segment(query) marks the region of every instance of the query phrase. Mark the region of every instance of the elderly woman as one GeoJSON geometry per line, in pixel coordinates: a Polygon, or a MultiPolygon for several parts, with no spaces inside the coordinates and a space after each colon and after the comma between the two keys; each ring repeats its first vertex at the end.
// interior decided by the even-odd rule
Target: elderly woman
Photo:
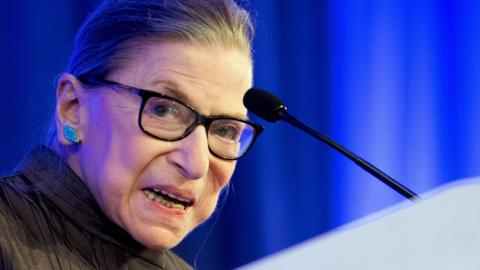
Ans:
{"type": "Polygon", "coordinates": [[[261,131],[260,127],[248,121],[242,101],[244,93],[252,86],[252,62],[250,48],[252,29],[248,13],[230,0],[120,0],[103,2],[89,17],[79,31],[67,71],[58,78],[56,108],[48,146],[39,146],[28,155],[13,175],[1,178],[0,193],[0,266],[4,269],[192,269],[168,249],[179,243],[191,230],[211,216],[216,206],[219,195],[232,176],[236,160],[245,154],[261,131]]]}

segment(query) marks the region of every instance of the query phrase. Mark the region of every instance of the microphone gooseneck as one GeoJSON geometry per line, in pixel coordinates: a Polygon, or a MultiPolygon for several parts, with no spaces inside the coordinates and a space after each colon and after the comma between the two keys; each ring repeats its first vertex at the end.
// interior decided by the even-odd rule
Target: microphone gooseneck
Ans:
{"type": "Polygon", "coordinates": [[[337,143],[328,137],[320,133],[306,125],[288,113],[286,107],[282,101],[267,91],[257,88],[252,88],[245,94],[243,102],[247,109],[254,114],[270,122],[275,122],[279,120],[283,120],[300,129],[330,146],[351,160],[359,166],[378,179],[403,196],[408,199],[413,200],[421,198],[417,194],[407,188],[371,164],[337,143]]]}

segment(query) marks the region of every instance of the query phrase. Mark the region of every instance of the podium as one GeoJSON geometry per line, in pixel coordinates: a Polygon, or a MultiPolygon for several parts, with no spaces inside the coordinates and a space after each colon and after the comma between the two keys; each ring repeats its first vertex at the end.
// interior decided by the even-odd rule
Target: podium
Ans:
{"type": "Polygon", "coordinates": [[[467,180],[456,181],[426,194],[422,194],[423,199],[414,204],[406,201],[317,237],[273,255],[238,268],[242,270],[280,270],[285,269],[314,270],[350,270],[354,269],[371,270],[429,269],[440,270],[480,270],[480,178],[467,180]]]}

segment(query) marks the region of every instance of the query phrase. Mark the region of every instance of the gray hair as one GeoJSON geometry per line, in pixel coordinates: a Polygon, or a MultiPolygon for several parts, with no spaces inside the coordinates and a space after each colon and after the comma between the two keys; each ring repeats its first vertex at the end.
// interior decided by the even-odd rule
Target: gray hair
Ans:
{"type": "Polygon", "coordinates": [[[69,62],[67,71],[77,77],[86,76],[91,76],[95,78],[100,78],[104,77],[115,68],[115,64],[125,51],[125,42],[139,39],[160,38],[174,39],[211,46],[217,45],[227,48],[235,48],[245,52],[250,56],[250,45],[253,34],[253,28],[248,12],[239,6],[232,0],[112,0],[104,2],[89,16],[80,29],[76,37],[74,50],[69,62]]]}
{"type": "MultiPolygon", "coordinates": [[[[79,30],[76,37],[73,51],[68,64],[67,72],[77,77],[105,78],[109,74],[120,66],[126,58],[133,41],[139,41],[153,39],[170,39],[189,42],[206,46],[220,46],[228,49],[233,48],[245,53],[251,60],[251,44],[254,32],[252,23],[248,12],[232,0],[107,0],[101,3],[88,17],[79,30]]],[[[56,133],[55,121],[52,121],[48,137],[48,144],[53,146],[56,133]]]]}

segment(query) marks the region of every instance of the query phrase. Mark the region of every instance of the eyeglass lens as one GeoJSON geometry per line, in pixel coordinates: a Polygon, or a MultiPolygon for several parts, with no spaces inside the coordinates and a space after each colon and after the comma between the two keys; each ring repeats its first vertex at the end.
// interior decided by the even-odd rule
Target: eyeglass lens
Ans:
{"type": "MultiPolygon", "coordinates": [[[[160,139],[172,141],[181,139],[196,125],[197,113],[190,108],[176,101],[163,97],[150,97],[146,102],[143,108],[140,124],[143,130],[160,139]]],[[[240,157],[247,151],[255,136],[255,128],[247,123],[239,120],[231,119],[221,119],[213,120],[208,129],[208,142],[210,150],[219,156],[230,159],[234,159],[240,157]]]]}

